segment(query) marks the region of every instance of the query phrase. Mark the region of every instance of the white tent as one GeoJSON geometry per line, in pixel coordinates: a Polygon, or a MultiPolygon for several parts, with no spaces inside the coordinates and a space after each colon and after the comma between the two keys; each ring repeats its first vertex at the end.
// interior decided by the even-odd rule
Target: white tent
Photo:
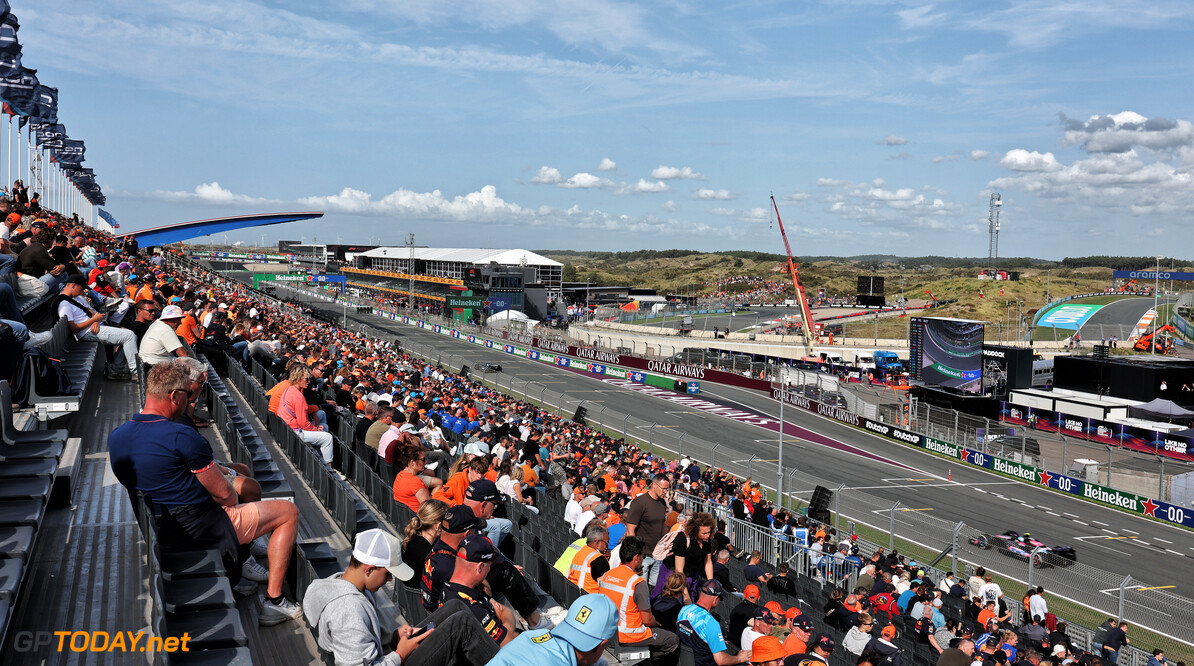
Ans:
{"type": "Polygon", "coordinates": [[[514,310],[504,310],[490,316],[486,321],[487,326],[498,328],[507,328],[512,327],[527,330],[539,324],[539,321],[530,318],[522,312],[514,310]]]}

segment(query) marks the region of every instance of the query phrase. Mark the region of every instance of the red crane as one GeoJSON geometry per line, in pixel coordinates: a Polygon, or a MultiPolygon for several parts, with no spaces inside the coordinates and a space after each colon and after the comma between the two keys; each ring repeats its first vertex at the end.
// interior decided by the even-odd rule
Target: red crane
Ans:
{"type": "Polygon", "coordinates": [[[805,343],[806,356],[814,356],[814,338],[811,330],[813,326],[811,311],[808,304],[804,288],[800,281],[799,274],[800,265],[795,263],[774,196],[772,194],[771,201],[781,233],[787,254],[787,271],[791,274],[796,295],[800,307],[802,322],[801,330],[805,343]]]}

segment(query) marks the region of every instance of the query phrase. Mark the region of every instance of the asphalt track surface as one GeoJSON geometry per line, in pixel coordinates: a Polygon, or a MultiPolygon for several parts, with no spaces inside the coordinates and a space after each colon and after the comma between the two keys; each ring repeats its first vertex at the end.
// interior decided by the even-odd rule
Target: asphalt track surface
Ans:
{"type": "MultiPolygon", "coordinates": [[[[1167,591],[1189,598],[1194,596],[1194,539],[1186,530],[1137,517],[948,461],[795,408],[785,409],[785,462],[835,488],[841,482],[851,488],[952,522],[961,521],[978,530],[997,534],[1011,528],[1052,544],[1073,544],[1081,562],[1121,576],[1128,573],[1152,585],[1175,585],[1167,591]]],[[[745,478],[750,456],[769,462],[778,460],[778,434],[771,430],[678,405],[623,386],[616,380],[602,380],[452,339],[436,333],[369,316],[349,317],[397,336],[401,341],[435,347],[464,358],[471,365],[487,361],[500,363],[506,375],[537,383],[596,405],[627,413],[671,430],[718,442],[718,465],[745,478]]],[[[754,392],[704,383],[700,398],[777,419],[779,404],[754,392]]],[[[713,452],[685,445],[685,454],[709,461],[713,452]]],[[[886,526],[889,517],[885,514],[859,518],[876,526],[886,526]]],[[[1024,567],[1010,558],[1002,571],[1013,575],[1024,567]]],[[[774,488],[775,478],[767,478],[756,469],[755,479],[774,488]]],[[[338,316],[333,305],[310,304],[338,316]]]]}
{"type": "MultiPolygon", "coordinates": [[[[1145,313],[1153,308],[1154,302],[1151,297],[1133,297],[1112,302],[1102,307],[1091,316],[1083,326],[1083,337],[1089,340],[1099,331],[1099,325],[1105,325],[1111,327],[1134,327],[1145,313]]],[[[1161,297],[1157,304],[1164,304],[1175,300],[1170,297],[1161,297]]],[[[1082,304],[1082,300],[1075,300],[1073,304],[1082,304]]]]}

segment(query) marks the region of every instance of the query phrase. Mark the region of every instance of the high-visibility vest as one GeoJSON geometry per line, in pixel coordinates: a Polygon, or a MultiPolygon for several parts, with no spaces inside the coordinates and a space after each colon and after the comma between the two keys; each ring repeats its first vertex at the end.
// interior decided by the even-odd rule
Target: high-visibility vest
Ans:
{"type": "Polygon", "coordinates": [[[568,579],[587,593],[597,593],[597,581],[592,577],[591,565],[602,553],[586,545],[577,552],[572,562],[568,575],[568,579]]]}
{"type": "Polygon", "coordinates": [[[618,622],[618,639],[620,644],[632,644],[648,639],[652,634],[651,629],[643,624],[641,613],[634,599],[634,589],[637,584],[644,581],[643,577],[637,574],[628,565],[621,565],[611,570],[601,578],[598,586],[599,592],[609,597],[619,609],[618,622]]]}
{"type": "Polygon", "coordinates": [[[568,575],[572,561],[577,553],[585,544],[585,539],[581,538],[568,545],[563,553],[557,560],[553,566],[557,570],[562,574],[566,576],[568,575]]]}

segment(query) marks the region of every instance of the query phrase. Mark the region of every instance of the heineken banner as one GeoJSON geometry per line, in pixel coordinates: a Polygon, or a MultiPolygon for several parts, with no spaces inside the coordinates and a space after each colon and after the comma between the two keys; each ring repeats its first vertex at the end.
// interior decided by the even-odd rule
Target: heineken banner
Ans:
{"type": "Polygon", "coordinates": [[[450,296],[445,299],[447,309],[483,309],[486,305],[486,299],[483,297],[452,297],[450,296]]]}

